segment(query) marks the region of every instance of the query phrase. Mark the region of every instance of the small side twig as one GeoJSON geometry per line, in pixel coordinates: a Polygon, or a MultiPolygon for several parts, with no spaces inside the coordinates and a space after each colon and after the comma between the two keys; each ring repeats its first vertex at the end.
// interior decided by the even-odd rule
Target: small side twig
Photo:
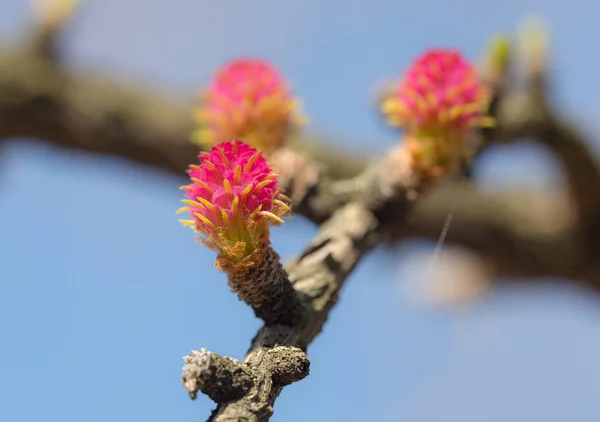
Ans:
{"type": "Polygon", "coordinates": [[[253,385],[253,379],[251,371],[248,367],[231,358],[221,356],[205,349],[201,349],[188,354],[185,358],[185,364],[183,368],[182,381],[184,387],[189,393],[191,399],[195,400],[198,391],[202,392],[218,403],[233,400],[244,395],[253,385]]]}

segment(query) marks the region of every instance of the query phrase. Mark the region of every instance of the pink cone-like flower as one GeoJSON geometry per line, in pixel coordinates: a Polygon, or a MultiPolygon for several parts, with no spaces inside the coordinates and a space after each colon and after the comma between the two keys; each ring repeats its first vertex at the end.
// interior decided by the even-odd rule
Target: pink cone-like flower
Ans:
{"type": "Polygon", "coordinates": [[[192,183],[181,188],[187,192],[187,198],[182,201],[188,206],[181,208],[178,212],[190,212],[192,220],[179,220],[185,225],[190,226],[203,237],[203,242],[221,256],[233,262],[238,262],[259,247],[269,233],[269,226],[283,222],[282,217],[286,215],[291,208],[281,200],[286,198],[277,190],[277,174],[272,172],[261,152],[238,140],[216,144],[209,151],[199,153],[200,165],[191,165],[189,172],[192,183]]]}
{"type": "Polygon", "coordinates": [[[382,111],[391,125],[400,126],[412,135],[462,137],[472,129],[482,125],[486,120],[484,116],[489,100],[489,92],[479,80],[475,69],[459,52],[451,50],[430,50],[415,60],[393,92],[382,102],[382,111]]]}
{"type": "Polygon", "coordinates": [[[253,59],[239,59],[229,63],[219,70],[215,78],[203,96],[203,103],[196,113],[196,118],[202,127],[192,135],[196,142],[205,146],[211,146],[225,139],[241,138],[251,146],[269,153],[281,145],[289,134],[302,123],[299,104],[291,95],[285,82],[276,69],[265,62],[253,59]]]}
{"type": "Polygon", "coordinates": [[[479,80],[475,69],[459,52],[451,50],[430,50],[415,60],[400,82],[382,102],[381,109],[390,125],[404,128],[405,134],[405,146],[412,160],[412,168],[425,179],[434,179],[446,173],[458,171],[461,160],[468,159],[471,152],[467,146],[468,135],[475,129],[492,123],[492,119],[485,115],[490,98],[490,91],[479,80]]]}

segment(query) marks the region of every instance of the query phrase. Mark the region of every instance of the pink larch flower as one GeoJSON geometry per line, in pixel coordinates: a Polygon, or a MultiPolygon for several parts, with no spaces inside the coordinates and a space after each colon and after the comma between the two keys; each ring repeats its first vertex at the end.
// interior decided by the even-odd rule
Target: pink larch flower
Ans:
{"type": "Polygon", "coordinates": [[[407,133],[417,136],[439,136],[461,138],[471,130],[483,124],[486,120],[484,115],[489,101],[489,91],[479,80],[475,69],[458,51],[448,50],[430,50],[415,60],[400,82],[382,103],[382,111],[391,125],[403,127],[407,133]]]}
{"type": "Polygon", "coordinates": [[[203,237],[203,243],[231,262],[238,262],[262,245],[269,234],[269,226],[283,222],[282,218],[289,212],[290,208],[282,199],[286,199],[277,188],[277,174],[272,172],[261,152],[238,140],[216,144],[209,151],[199,153],[200,165],[190,165],[189,173],[192,183],[181,188],[187,192],[187,199],[181,200],[188,206],[181,208],[178,212],[190,212],[192,220],[179,220],[185,225],[190,226],[203,237]]]}
{"type": "Polygon", "coordinates": [[[390,125],[404,128],[406,147],[413,161],[413,168],[426,178],[436,178],[445,173],[457,171],[461,160],[468,157],[470,152],[467,147],[468,135],[475,129],[492,123],[492,118],[485,116],[490,99],[489,89],[479,81],[475,68],[456,50],[429,50],[415,60],[404,76],[381,103],[381,110],[390,125]]]}
{"type": "Polygon", "coordinates": [[[299,102],[293,98],[285,82],[275,68],[263,61],[252,59],[238,59],[229,63],[219,70],[214,80],[202,96],[203,101],[196,113],[196,117],[201,127],[193,135],[193,140],[204,146],[211,146],[225,139],[239,138],[268,154],[282,144],[285,140],[303,121],[300,111],[299,102]]]}

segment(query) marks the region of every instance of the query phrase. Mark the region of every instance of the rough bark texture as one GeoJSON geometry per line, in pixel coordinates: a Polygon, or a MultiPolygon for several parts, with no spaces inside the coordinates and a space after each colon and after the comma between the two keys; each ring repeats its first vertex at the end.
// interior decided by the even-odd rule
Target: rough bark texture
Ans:
{"type": "MultiPolygon", "coordinates": [[[[276,286],[275,302],[245,297],[266,322],[255,337],[243,361],[239,362],[202,349],[187,356],[181,382],[193,398],[199,390],[218,403],[210,421],[267,421],[273,413],[273,404],[284,386],[308,376],[309,366],[306,350],[325,323],[345,281],[362,257],[381,241],[393,245],[415,237],[437,239],[452,202],[458,204],[447,241],[467,248],[491,268],[490,277],[518,277],[525,282],[545,276],[558,276],[600,292],[600,169],[590,149],[591,141],[548,102],[548,87],[540,54],[526,66],[524,87],[497,66],[484,66],[482,75],[496,91],[490,112],[498,124],[478,134],[484,148],[494,142],[512,142],[527,138],[547,148],[559,161],[567,181],[567,189],[550,192],[520,192],[488,193],[469,180],[450,180],[432,187],[419,184],[410,170],[410,163],[400,150],[369,166],[364,159],[352,159],[306,142],[297,142],[274,153],[269,160],[281,174],[281,186],[294,201],[294,211],[320,225],[317,235],[300,256],[285,265],[288,274],[277,268],[278,280],[267,280],[269,288],[276,286]]],[[[159,169],[182,178],[189,163],[196,161],[197,149],[187,141],[193,127],[189,111],[191,105],[125,82],[69,70],[62,65],[55,38],[58,31],[34,30],[32,37],[21,46],[0,50],[0,144],[10,138],[32,138],[66,149],[74,149],[115,156],[159,169]]],[[[273,251],[269,265],[280,265],[273,251]]],[[[240,281],[234,277],[230,281],[241,292],[240,281]]]]}
{"type": "Polygon", "coordinates": [[[232,358],[224,357],[205,349],[201,349],[188,354],[185,359],[185,364],[183,369],[182,380],[184,387],[189,392],[191,400],[195,400],[198,391],[201,391],[207,395],[216,402],[224,402],[237,399],[249,391],[253,384],[253,379],[249,368],[232,358]]]}
{"type": "Polygon", "coordinates": [[[217,267],[227,273],[229,285],[239,298],[252,307],[256,315],[268,324],[277,324],[292,325],[300,319],[302,311],[300,302],[294,289],[289,281],[287,273],[281,264],[279,255],[271,246],[267,237],[264,241],[264,246],[255,250],[252,254],[239,263],[231,264],[221,257],[217,262],[217,267]]]}

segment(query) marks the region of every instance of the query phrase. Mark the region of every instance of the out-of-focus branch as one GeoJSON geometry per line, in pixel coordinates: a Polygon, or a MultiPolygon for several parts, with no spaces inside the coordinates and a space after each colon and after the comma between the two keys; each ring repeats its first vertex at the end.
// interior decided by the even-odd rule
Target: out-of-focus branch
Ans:
{"type": "MultiPolygon", "coordinates": [[[[529,139],[539,143],[550,150],[560,162],[566,178],[572,202],[582,226],[594,225],[600,213],[600,169],[596,158],[590,148],[592,141],[571,122],[567,121],[550,101],[550,87],[548,81],[548,36],[543,27],[537,22],[528,22],[519,39],[519,47],[522,53],[521,58],[525,69],[523,89],[510,89],[519,82],[507,77],[500,78],[494,112],[497,124],[495,128],[486,133],[488,142],[508,142],[529,139]]],[[[495,80],[493,75],[484,75],[484,79],[495,80]]],[[[493,71],[493,67],[488,67],[488,71],[493,71]]]]}
{"type": "Polygon", "coordinates": [[[480,257],[490,266],[491,277],[506,281],[515,280],[532,282],[547,277],[564,278],[600,293],[600,267],[598,258],[600,249],[600,232],[597,227],[581,228],[569,195],[561,192],[548,192],[534,193],[526,191],[511,191],[500,193],[485,193],[470,183],[447,183],[437,187],[420,199],[414,206],[405,226],[394,226],[387,234],[396,241],[402,238],[421,237],[437,239],[448,215],[449,205],[456,200],[458,204],[446,240],[447,244],[456,244],[467,248],[480,257]]]}
{"type": "MultiPolygon", "coordinates": [[[[196,159],[198,148],[189,142],[189,136],[195,127],[191,115],[192,104],[150,89],[106,75],[101,75],[69,69],[60,62],[56,53],[56,37],[60,27],[55,24],[56,19],[40,19],[39,26],[32,31],[32,35],[20,46],[0,49],[0,142],[13,138],[33,138],[60,147],[116,156],[183,176],[188,165],[196,159]]],[[[316,139],[302,137],[294,140],[293,147],[310,157],[314,157],[326,166],[329,175],[335,179],[356,174],[364,167],[364,158],[337,151],[316,139]]]]}
{"type": "Polygon", "coordinates": [[[469,183],[451,183],[441,186],[424,196],[415,205],[407,224],[398,235],[437,238],[449,211],[449,204],[456,200],[457,204],[451,228],[448,233],[447,242],[460,244],[474,251],[493,264],[495,276],[524,276],[531,277],[552,276],[577,277],[577,266],[587,260],[581,237],[574,226],[575,219],[564,194],[534,194],[530,192],[509,192],[500,194],[484,193],[469,183]]]}
{"type": "Polygon", "coordinates": [[[63,148],[82,150],[126,158],[142,164],[154,166],[184,176],[188,163],[193,162],[198,149],[186,141],[188,134],[193,128],[186,107],[181,104],[133,87],[63,69],[51,61],[44,60],[27,52],[9,52],[5,50],[0,52],[0,136],[3,141],[12,138],[34,138],[63,148]]]}
{"type": "Polygon", "coordinates": [[[582,222],[587,222],[598,217],[600,210],[600,171],[593,153],[590,149],[591,141],[571,123],[566,121],[559,113],[550,109],[550,105],[546,101],[546,95],[539,95],[536,88],[525,92],[508,93],[500,99],[497,116],[497,128],[489,133],[489,138],[496,142],[509,142],[526,139],[535,141],[549,149],[558,159],[564,171],[573,204],[576,208],[582,222]]]}

